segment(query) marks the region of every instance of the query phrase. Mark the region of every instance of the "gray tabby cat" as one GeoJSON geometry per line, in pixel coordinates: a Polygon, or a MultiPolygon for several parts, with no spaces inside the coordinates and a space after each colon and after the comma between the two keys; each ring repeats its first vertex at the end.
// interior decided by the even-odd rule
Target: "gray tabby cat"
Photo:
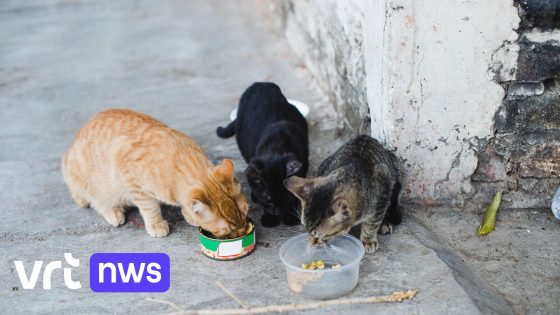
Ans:
{"type": "Polygon", "coordinates": [[[310,235],[310,242],[314,244],[326,242],[337,235],[346,233],[355,225],[362,224],[360,238],[368,253],[375,253],[378,248],[377,233],[388,234],[392,232],[392,225],[400,224],[402,217],[401,209],[398,204],[401,187],[397,159],[394,154],[386,150],[377,140],[365,135],[360,135],[346,143],[333,154],[320,164],[317,178],[304,178],[293,176],[284,181],[286,188],[296,196],[302,202],[302,222],[310,235]]]}

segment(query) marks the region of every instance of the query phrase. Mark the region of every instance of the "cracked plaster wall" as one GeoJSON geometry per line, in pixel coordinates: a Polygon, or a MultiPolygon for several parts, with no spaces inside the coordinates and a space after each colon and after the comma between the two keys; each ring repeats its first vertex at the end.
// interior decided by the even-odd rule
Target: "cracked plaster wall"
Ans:
{"type": "Polygon", "coordinates": [[[367,67],[369,107],[372,114],[372,135],[382,140],[402,158],[408,175],[405,196],[411,201],[433,205],[441,204],[463,206],[473,191],[470,177],[476,169],[478,160],[476,150],[480,142],[490,138],[493,134],[494,114],[498,109],[505,94],[503,87],[494,80],[494,74],[491,69],[494,53],[507,41],[514,41],[517,37],[516,29],[520,20],[516,8],[511,0],[449,2],[445,1],[380,1],[385,5],[373,4],[369,12],[374,23],[372,33],[377,32],[375,36],[365,35],[365,47],[374,47],[366,57],[371,67],[367,67]]]}
{"type": "Polygon", "coordinates": [[[331,98],[342,118],[343,123],[354,133],[369,132],[397,154],[402,160],[408,178],[404,196],[406,201],[424,204],[464,206],[476,194],[477,184],[471,177],[477,168],[481,151],[495,136],[496,114],[503,105],[508,87],[502,83],[516,76],[520,45],[510,45],[520,40],[517,31],[521,21],[516,3],[512,0],[480,0],[453,2],[443,0],[425,1],[414,0],[288,1],[257,2],[276,18],[276,25],[287,38],[295,53],[299,55],[331,98]],[[369,128],[362,125],[370,123],[369,128]]]}

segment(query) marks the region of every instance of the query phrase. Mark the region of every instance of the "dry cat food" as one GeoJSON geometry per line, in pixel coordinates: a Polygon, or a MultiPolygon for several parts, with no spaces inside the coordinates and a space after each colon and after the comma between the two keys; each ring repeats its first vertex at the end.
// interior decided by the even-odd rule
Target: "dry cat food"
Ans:
{"type": "Polygon", "coordinates": [[[320,260],[315,261],[311,261],[311,263],[307,264],[306,263],[302,263],[301,268],[307,270],[322,270],[326,268],[334,269],[338,269],[341,268],[341,264],[328,263],[324,263],[324,261],[320,259],[320,260]]]}

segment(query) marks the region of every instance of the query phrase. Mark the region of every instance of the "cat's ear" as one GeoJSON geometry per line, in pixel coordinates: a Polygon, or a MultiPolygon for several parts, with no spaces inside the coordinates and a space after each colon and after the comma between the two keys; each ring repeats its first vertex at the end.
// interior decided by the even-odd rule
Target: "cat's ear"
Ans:
{"type": "Polygon", "coordinates": [[[190,189],[186,200],[189,203],[184,205],[186,206],[182,208],[181,212],[188,223],[194,226],[200,226],[200,222],[205,216],[206,211],[208,210],[208,206],[200,200],[204,200],[204,194],[202,188],[194,187],[190,189]]]}
{"type": "Polygon", "coordinates": [[[245,170],[245,174],[250,178],[254,179],[258,179],[262,177],[262,170],[264,166],[262,161],[258,159],[252,159],[245,170]]]}
{"type": "Polygon", "coordinates": [[[284,185],[288,191],[289,191],[297,197],[302,200],[308,200],[311,194],[312,189],[314,188],[313,180],[303,178],[296,176],[291,176],[284,181],[284,185]]]}
{"type": "Polygon", "coordinates": [[[207,208],[201,201],[194,199],[193,199],[191,203],[191,207],[194,213],[198,215],[201,215],[207,208]]]}
{"type": "Polygon", "coordinates": [[[210,210],[208,206],[199,200],[195,199],[191,200],[191,207],[192,211],[196,217],[197,219],[193,220],[196,221],[203,219],[207,214],[210,210]]]}
{"type": "Polygon", "coordinates": [[[301,168],[303,164],[298,160],[294,158],[293,159],[289,159],[286,164],[286,177],[289,177],[297,173],[301,168]]]}
{"type": "Polygon", "coordinates": [[[203,211],[207,209],[207,205],[203,202],[200,200],[205,200],[204,197],[204,192],[202,188],[200,187],[192,187],[189,191],[188,196],[191,208],[194,213],[199,214],[203,212],[203,211]]]}
{"type": "Polygon", "coordinates": [[[219,181],[224,182],[228,182],[233,180],[234,174],[234,165],[232,160],[228,159],[223,159],[220,165],[214,167],[213,171],[215,176],[217,177],[219,181]]]}

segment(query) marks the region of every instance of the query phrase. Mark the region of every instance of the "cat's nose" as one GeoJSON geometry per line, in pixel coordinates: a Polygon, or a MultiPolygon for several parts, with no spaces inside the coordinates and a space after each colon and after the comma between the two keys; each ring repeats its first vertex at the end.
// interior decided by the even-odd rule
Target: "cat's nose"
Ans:
{"type": "Polygon", "coordinates": [[[319,242],[319,238],[316,229],[315,231],[314,229],[309,231],[310,236],[309,237],[309,242],[311,245],[315,245],[319,242]]]}
{"type": "Polygon", "coordinates": [[[309,238],[309,243],[312,245],[317,245],[319,242],[319,238],[316,237],[312,235],[310,235],[309,238]]]}

